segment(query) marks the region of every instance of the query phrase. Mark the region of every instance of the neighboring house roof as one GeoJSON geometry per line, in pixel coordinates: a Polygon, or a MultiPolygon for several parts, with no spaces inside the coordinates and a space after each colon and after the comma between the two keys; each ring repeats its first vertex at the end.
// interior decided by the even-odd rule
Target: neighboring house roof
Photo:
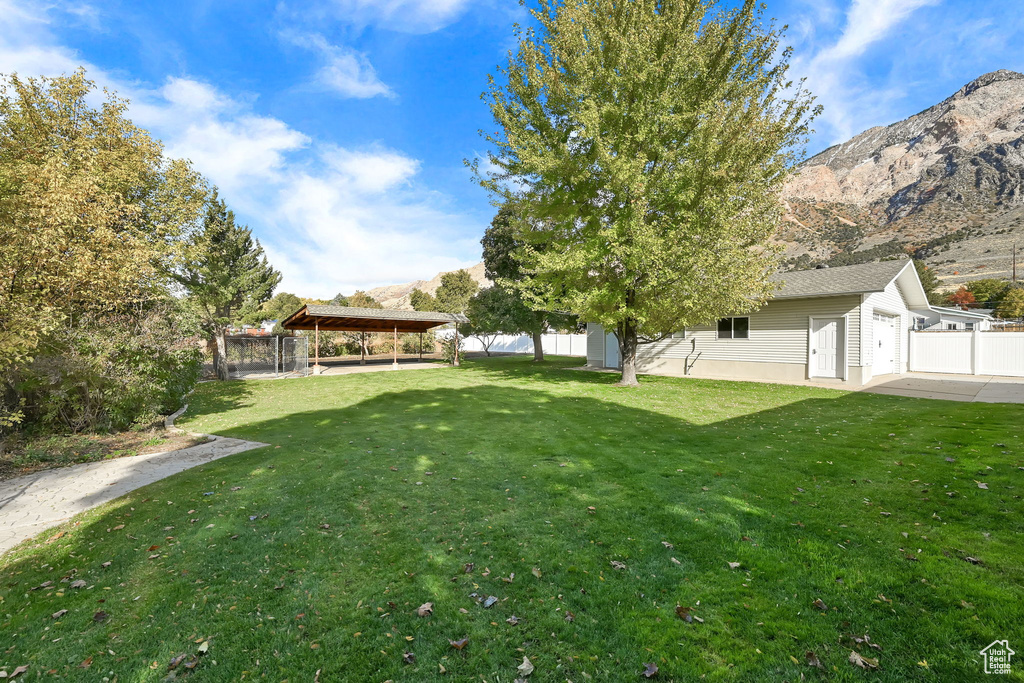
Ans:
{"type": "Polygon", "coordinates": [[[893,260],[839,267],[777,273],[770,278],[783,285],[774,295],[774,299],[806,298],[882,292],[893,280],[898,280],[909,308],[929,308],[927,297],[911,260],[893,260]]]}
{"type": "Polygon", "coordinates": [[[992,320],[993,316],[978,310],[972,311],[953,308],[935,306],[931,306],[931,309],[943,315],[955,315],[973,318],[992,320]]]}

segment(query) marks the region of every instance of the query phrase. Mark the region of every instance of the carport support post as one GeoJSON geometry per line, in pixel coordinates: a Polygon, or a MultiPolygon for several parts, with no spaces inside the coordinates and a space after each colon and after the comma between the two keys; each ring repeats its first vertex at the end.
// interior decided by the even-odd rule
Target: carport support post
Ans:
{"type": "Polygon", "coordinates": [[[394,357],[393,366],[394,369],[398,369],[398,356],[397,352],[398,348],[398,343],[397,324],[394,328],[394,335],[393,339],[394,343],[393,348],[393,359],[394,357]]]}
{"type": "Polygon", "coordinates": [[[360,336],[360,348],[361,354],[360,364],[364,366],[366,362],[365,357],[365,331],[361,331],[360,336]]]}
{"type": "Polygon", "coordinates": [[[315,323],[315,353],[314,374],[319,374],[321,370],[319,363],[319,324],[318,319],[315,323]]]}
{"type": "Polygon", "coordinates": [[[419,359],[420,363],[422,361],[423,345],[423,332],[419,332],[419,359]]]}
{"type": "Polygon", "coordinates": [[[454,353],[453,366],[459,366],[459,343],[458,328],[458,324],[459,323],[455,322],[454,327],[455,332],[454,339],[454,353]]]}

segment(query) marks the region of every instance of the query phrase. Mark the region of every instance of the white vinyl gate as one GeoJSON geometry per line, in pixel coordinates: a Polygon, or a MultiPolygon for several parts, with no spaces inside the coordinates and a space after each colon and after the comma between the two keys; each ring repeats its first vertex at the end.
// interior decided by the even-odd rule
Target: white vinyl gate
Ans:
{"type": "Polygon", "coordinates": [[[966,331],[910,331],[909,371],[943,373],[1024,377],[1024,332],[966,331]]]}

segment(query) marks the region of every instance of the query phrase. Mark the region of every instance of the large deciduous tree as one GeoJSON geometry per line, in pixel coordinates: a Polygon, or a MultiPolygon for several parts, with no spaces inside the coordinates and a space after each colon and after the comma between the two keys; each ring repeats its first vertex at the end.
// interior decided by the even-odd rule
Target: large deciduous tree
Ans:
{"type": "Polygon", "coordinates": [[[437,302],[434,296],[417,288],[410,293],[410,305],[417,311],[438,311],[437,302]]]}
{"type": "Polygon", "coordinates": [[[515,203],[523,213],[517,236],[526,244],[517,254],[526,275],[519,286],[535,308],[569,311],[616,332],[622,361],[622,384],[635,386],[637,344],[659,339],[684,327],[751,310],[767,300],[774,288],[767,278],[777,266],[777,251],[767,245],[781,218],[779,194],[786,175],[799,156],[813,115],[811,96],[786,78],[791,50],[780,47],[781,34],[753,0],[728,8],[710,0],[540,0],[533,27],[518,29],[519,47],[485,94],[499,130],[485,137],[497,148],[489,154],[491,173],[474,164],[480,181],[502,204],[515,203]]]}
{"type": "MultiPolygon", "coordinates": [[[[497,283],[504,295],[491,295],[478,306],[487,305],[490,320],[501,320],[501,331],[510,334],[530,334],[533,340],[535,362],[544,361],[542,335],[549,328],[560,329],[576,327],[577,321],[575,316],[530,307],[529,300],[516,285],[527,281],[527,275],[516,255],[526,245],[519,237],[518,215],[511,206],[501,206],[481,241],[486,277],[497,283]]],[[[530,246],[537,251],[544,250],[544,245],[536,241],[530,246]]]]}
{"type": "Polygon", "coordinates": [[[454,271],[442,274],[440,285],[436,291],[435,298],[438,311],[456,314],[464,314],[468,309],[470,300],[479,289],[479,285],[465,269],[454,271]]]}
{"type": "Polygon", "coordinates": [[[269,265],[259,240],[253,240],[249,227],[236,225],[234,215],[215,191],[208,203],[202,227],[190,240],[182,265],[171,274],[183,288],[201,316],[204,326],[214,342],[214,372],[219,379],[227,379],[225,327],[231,322],[252,319],[265,303],[270,299],[282,276],[269,265]]]}
{"type": "MultiPolygon", "coordinates": [[[[93,105],[95,86],[81,70],[70,75],[52,78],[22,78],[16,75],[0,76],[0,431],[21,419],[23,396],[20,389],[38,356],[47,355],[49,390],[69,394],[76,390],[60,384],[62,343],[83,336],[78,326],[89,320],[98,336],[105,325],[135,325],[166,299],[165,268],[176,252],[182,235],[195,227],[208,189],[188,162],[165,158],[161,143],[126,118],[127,101],[107,92],[93,105]]],[[[133,370],[111,360],[109,376],[130,374],[133,370]]],[[[98,386],[110,377],[93,377],[98,386]]],[[[47,392],[36,392],[45,404],[47,392]]],[[[123,331],[110,329],[111,338],[123,331]]]]}
{"type": "Polygon", "coordinates": [[[1013,319],[1024,320],[1024,288],[1016,286],[1006,291],[1002,298],[996,311],[999,316],[1005,319],[1013,319]]]}

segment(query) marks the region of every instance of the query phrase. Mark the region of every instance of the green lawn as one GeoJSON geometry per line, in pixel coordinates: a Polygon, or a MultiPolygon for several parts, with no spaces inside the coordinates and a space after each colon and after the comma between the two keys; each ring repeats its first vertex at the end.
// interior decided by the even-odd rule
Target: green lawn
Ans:
{"type": "Polygon", "coordinates": [[[638,680],[647,661],[660,668],[655,680],[981,680],[980,649],[998,637],[1024,653],[1024,406],[918,400],[812,388],[650,377],[639,390],[615,388],[616,376],[564,369],[579,361],[557,358],[538,367],[519,357],[470,361],[463,368],[200,385],[181,426],[272,444],[159,482],[74,520],[60,539],[0,557],[0,670],[28,664],[30,680],[51,671],[67,680],[163,681],[172,657],[209,647],[192,671],[178,665],[175,677],[204,681],[277,680],[382,681],[476,680],[511,683],[525,655],[536,669],[530,681],[638,680]],[[878,660],[878,672],[864,671],[849,663],[851,649],[878,660]],[[675,606],[691,607],[692,622],[677,617],[675,606]],[[488,610],[470,594],[499,598],[488,610]],[[417,606],[432,601],[433,615],[417,617],[417,606]],[[806,663],[812,651],[825,669],[806,663]]]}

